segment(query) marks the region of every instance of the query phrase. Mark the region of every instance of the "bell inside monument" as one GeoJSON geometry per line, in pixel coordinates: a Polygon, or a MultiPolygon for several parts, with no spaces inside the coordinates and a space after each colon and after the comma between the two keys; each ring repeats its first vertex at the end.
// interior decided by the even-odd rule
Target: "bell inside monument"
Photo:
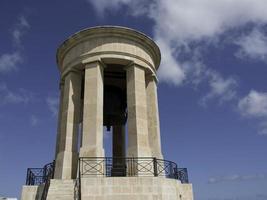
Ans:
{"type": "Polygon", "coordinates": [[[105,85],[104,88],[104,126],[106,126],[108,131],[110,131],[111,127],[111,126],[118,125],[123,125],[125,124],[127,119],[126,106],[126,92],[124,91],[120,88],[116,86],[109,85],[105,85]]]}
{"type": "Polygon", "coordinates": [[[108,65],[104,70],[104,92],[103,125],[107,127],[107,131],[112,131],[112,154],[113,160],[111,172],[111,176],[126,176],[125,149],[125,126],[127,119],[127,111],[126,88],[126,73],[123,69],[124,66],[118,65],[108,65]]]}

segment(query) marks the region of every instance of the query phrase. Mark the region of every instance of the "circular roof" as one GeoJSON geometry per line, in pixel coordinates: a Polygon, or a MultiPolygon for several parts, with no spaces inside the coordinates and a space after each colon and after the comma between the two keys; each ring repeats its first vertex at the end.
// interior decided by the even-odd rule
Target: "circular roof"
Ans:
{"type": "Polygon", "coordinates": [[[74,34],[68,38],[62,43],[61,44],[57,50],[57,63],[59,64],[60,59],[64,56],[65,52],[73,45],[73,43],[79,42],[81,40],[85,37],[89,36],[105,34],[121,34],[129,36],[129,38],[132,38],[140,40],[144,46],[147,46],[152,54],[155,64],[155,68],[158,69],[160,63],[161,57],[160,49],[159,48],[155,42],[149,37],[143,33],[133,29],[125,27],[119,26],[97,26],[95,27],[91,27],[80,31],[74,34]]]}

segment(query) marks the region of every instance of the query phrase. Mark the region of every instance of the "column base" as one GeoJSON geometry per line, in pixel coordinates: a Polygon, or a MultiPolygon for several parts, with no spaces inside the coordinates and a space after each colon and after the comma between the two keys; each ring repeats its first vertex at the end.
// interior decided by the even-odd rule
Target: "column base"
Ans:
{"type": "Polygon", "coordinates": [[[71,179],[76,178],[77,172],[78,158],[78,154],[73,152],[63,151],[58,153],[56,160],[55,170],[55,174],[54,175],[55,179],[71,179]]]}
{"type": "Polygon", "coordinates": [[[75,180],[59,180],[51,179],[49,189],[48,191],[46,200],[72,200],[76,199],[75,196],[75,180]]]}

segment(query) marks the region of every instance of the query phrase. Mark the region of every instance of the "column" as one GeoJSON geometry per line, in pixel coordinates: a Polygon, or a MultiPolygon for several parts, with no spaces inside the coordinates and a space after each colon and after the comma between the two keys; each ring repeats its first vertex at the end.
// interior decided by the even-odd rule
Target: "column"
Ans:
{"type": "Polygon", "coordinates": [[[117,157],[124,158],[125,156],[125,126],[123,125],[114,125],[113,128],[113,157],[117,157]]]}
{"type": "Polygon", "coordinates": [[[80,152],[80,157],[104,157],[103,140],[103,65],[99,62],[92,62],[94,63],[89,63],[85,66],[84,95],[83,118],[82,134],[82,138],[80,152]]]}
{"type": "Polygon", "coordinates": [[[81,85],[81,75],[77,72],[71,71],[66,75],[65,79],[62,104],[62,108],[60,116],[61,116],[60,123],[60,133],[58,147],[58,153],[56,159],[55,175],[55,179],[71,179],[76,178],[78,158],[77,144],[78,136],[78,126],[80,114],[80,107],[81,85]]]}
{"type": "Polygon", "coordinates": [[[133,65],[126,67],[127,85],[127,98],[128,120],[128,157],[152,157],[148,139],[147,111],[146,98],[145,75],[144,68],[140,67],[135,64],[131,64],[133,65]]]}
{"type": "Polygon", "coordinates": [[[59,152],[60,137],[61,131],[61,124],[62,108],[63,103],[64,89],[64,82],[60,82],[60,95],[59,99],[60,97],[59,103],[58,118],[57,132],[56,143],[55,158],[56,161],[57,155],[59,152]]]}
{"type": "Polygon", "coordinates": [[[123,125],[114,125],[113,128],[113,139],[112,143],[113,147],[112,149],[113,153],[112,155],[113,157],[112,176],[124,176],[126,175],[125,148],[125,126],[123,125]]]}
{"type": "Polygon", "coordinates": [[[163,158],[161,150],[160,128],[159,115],[158,107],[157,88],[157,82],[156,75],[149,74],[146,78],[146,84],[147,104],[148,125],[149,142],[152,153],[152,156],[158,158],[162,159],[163,158]]]}

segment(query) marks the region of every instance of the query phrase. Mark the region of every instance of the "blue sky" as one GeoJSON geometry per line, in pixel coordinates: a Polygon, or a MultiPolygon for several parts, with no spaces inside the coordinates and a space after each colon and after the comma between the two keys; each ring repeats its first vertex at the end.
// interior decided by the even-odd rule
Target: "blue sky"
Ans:
{"type": "MultiPolygon", "coordinates": [[[[215,1],[205,0],[106,0],[50,1],[28,1],[1,0],[0,5],[0,150],[0,196],[20,197],[21,186],[25,183],[26,167],[39,167],[53,160],[56,135],[59,77],[55,56],[57,48],[62,41],[79,30],[96,25],[118,25],[130,27],[143,32],[153,38],[161,48],[162,61],[159,73],[159,88],[158,92],[161,126],[162,147],[165,158],[177,162],[179,166],[188,168],[190,181],[193,183],[195,200],[267,200],[267,194],[267,68],[267,0],[219,0],[215,1]]],[[[106,137],[105,143],[110,144],[110,137],[106,137]]]]}

